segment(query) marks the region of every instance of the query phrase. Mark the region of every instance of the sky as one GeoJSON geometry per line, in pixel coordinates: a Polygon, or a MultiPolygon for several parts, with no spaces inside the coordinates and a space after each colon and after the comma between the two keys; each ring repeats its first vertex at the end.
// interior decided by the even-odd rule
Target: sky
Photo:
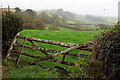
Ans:
{"type": "Polygon", "coordinates": [[[84,15],[88,14],[100,16],[104,16],[117,17],[118,15],[118,3],[120,0],[0,0],[0,5],[2,5],[2,7],[6,7],[6,9],[8,5],[12,8],[19,7],[21,9],[32,9],[37,11],[45,9],[51,10],[49,9],[57,9],[61,8],[65,11],[68,11],[84,15]]]}

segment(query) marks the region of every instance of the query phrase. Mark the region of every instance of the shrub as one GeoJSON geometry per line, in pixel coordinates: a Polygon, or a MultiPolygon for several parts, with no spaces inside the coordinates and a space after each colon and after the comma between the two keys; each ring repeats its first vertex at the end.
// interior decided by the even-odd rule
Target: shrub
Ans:
{"type": "Polygon", "coordinates": [[[12,12],[8,10],[9,11],[3,11],[2,14],[2,50],[3,56],[5,56],[7,51],[8,51],[9,46],[8,41],[12,41],[12,40],[16,34],[22,30],[23,28],[23,24],[24,22],[22,17],[17,14],[12,12]]]}
{"type": "Polygon", "coordinates": [[[24,17],[23,15],[24,21],[24,25],[23,23],[24,29],[28,28],[26,29],[30,28],[33,28],[33,22],[32,24],[33,20],[32,18],[24,17]]]}
{"type": "Polygon", "coordinates": [[[103,66],[105,66],[104,74],[105,73],[107,78],[112,79],[110,80],[115,79],[115,80],[119,77],[120,79],[120,74],[117,73],[120,72],[120,65],[119,67],[120,63],[120,25],[116,25],[114,26],[109,30],[101,34],[101,36],[98,40],[100,43],[101,48],[100,49],[100,61],[104,62],[103,63],[103,66]]]}
{"type": "Polygon", "coordinates": [[[33,27],[36,29],[45,30],[45,23],[40,19],[33,19],[33,23],[32,21],[33,25],[33,27]]]}
{"type": "Polygon", "coordinates": [[[60,28],[54,24],[51,24],[53,25],[49,27],[49,30],[60,30],[60,28]]]}
{"type": "Polygon", "coordinates": [[[24,29],[34,29],[45,30],[46,25],[45,24],[41,19],[35,19],[24,17],[25,21],[24,25],[23,23],[24,29]]]}
{"type": "Polygon", "coordinates": [[[88,78],[104,78],[105,76],[103,72],[104,70],[103,71],[104,66],[103,66],[102,62],[95,60],[92,60],[88,61],[85,65],[85,66],[83,70],[84,71],[86,75],[84,75],[88,78]]]}

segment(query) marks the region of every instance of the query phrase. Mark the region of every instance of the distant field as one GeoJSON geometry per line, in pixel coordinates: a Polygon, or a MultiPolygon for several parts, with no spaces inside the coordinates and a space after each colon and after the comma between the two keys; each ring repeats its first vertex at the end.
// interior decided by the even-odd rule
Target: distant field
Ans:
{"type": "MultiPolygon", "coordinates": [[[[62,42],[69,43],[73,43],[77,44],[84,43],[91,41],[93,41],[93,37],[96,35],[100,34],[100,31],[71,31],[73,30],[69,31],[63,30],[58,31],[50,30],[24,30],[19,34],[22,36],[27,36],[37,38],[51,40],[62,42]]],[[[38,66],[32,66],[25,63],[26,61],[29,62],[35,60],[35,59],[24,56],[21,57],[20,65],[21,65],[24,67],[16,68],[13,66],[4,67],[5,71],[6,69],[10,69],[9,70],[7,73],[7,77],[12,78],[57,78],[58,76],[57,72],[53,71],[55,70],[50,71],[43,69],[38,66]]],[[[60,66],[63,67],[68,70],[74,72],[76,71],[74,70],[78,70],[79,72],[79,69],[75,67],[70,66],[61,64],[49,62],[50,61],[43,61],[39,62],[39,63],[48,67],[54,68],[52,67],[56,66],[60,66]]],[[[65,49],[65,47],[61,47],[54,45],[42,43],[37,43],[40,47],[48,49],[61,50],[65,49]]],[[[78,58],[73,56],[67,56],[65,59],[65,61],[74,62],[79,62],[84,60],[86,58],[81,58],[79,61],[78,58]]],[[[27,49],[24,49],[24,52],[36,55],[45,56],[44,54],[39,51],[27,49]]],[[[56,59],[61,60],[63,56],[64,55],[60,55],[55,57],[56,59]]],[[[82,51],[83,54],[88,54],[88,55],[92,53],[86,51],[82,51]]],[[[10,60],[9,61],[9,65],[13,65],[16,63],[10,60]]],[[[78,53],[79,51],[80,50],[76,50],[72,51],[72,53],[78,53]]],[[[22,43],[24,42],[20,39],[19,38],[20,43],[22,43]]],[[[30,43],[28,42],[26,42],[26,45],[30,45],[30,43]]],[[[81,62],[81,64],[85,64],[85,62],[81,62]]],[[[6,77],[6,76],[2,76],[5,77],[6,77]]],[[[51,54],[50,52],[49,54],[51,54]]]]}
{"type": "MultiPolygon", "coordinates": [[[[67,25],[68,27],[75,28],[77,27],[78,28],[82,31],[83,30],[88,30],[89,32],[89,29],[93,30],[100,29],[100,27],[96,27],[92,25],[78,25],[80,26],[74,25],[67,25]]],[[[61,31],[76,31],[73,29],[63,27],[57,26],[61,31]]],[[[46,28],[44,29],[48,30],[50,29],[48,28],[53,26],[50,24],[46,24],[46,28]]],[[[71,24],[73,24],[75,23],[71,21],[67,21],[71,24]]]]}
{"type": "MultiPolygon", "coordinates": [[[[62,31],[75,31],[73,30],[68,28],[64,28],[59,26],[56,26],[62,31]]],[[[46,28],[48,31],[50,26],[51,27],[53,26],[51,24],[46,24],[46,28]]]]}

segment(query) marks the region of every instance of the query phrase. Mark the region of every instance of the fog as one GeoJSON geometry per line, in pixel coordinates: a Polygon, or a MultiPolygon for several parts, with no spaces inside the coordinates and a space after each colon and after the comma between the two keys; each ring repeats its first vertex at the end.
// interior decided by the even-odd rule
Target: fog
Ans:
{"type": "Polygon", "coordinates": [[[88,14],[100,16],[106,16],[117,17],[118,15],[118,1],[120,0],[0,0],[0,6],[1,4],[3,8],[8,6],[8,5],[12,8],[19,7],[21,9],[32,9],[37,11],[45,9],[57,9],[62,8],[63,10],[72,12],[84,15],[88,14]]]}

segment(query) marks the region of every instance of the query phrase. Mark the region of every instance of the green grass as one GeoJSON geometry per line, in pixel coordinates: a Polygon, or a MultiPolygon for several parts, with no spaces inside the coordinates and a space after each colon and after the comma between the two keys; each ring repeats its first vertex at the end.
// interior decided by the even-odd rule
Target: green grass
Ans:
{"type": "MultiPolygon", "coordinates": [[[[49,67],[51,67],[53,70],[49,71],[50,70],[43,69],[38,66],[31,66],[25,63],[26,61],[29,62],[35,60],[36,60],[36,59],[25,56],[21,56],[21,60],[19,65],[21,65],[24,67],[16,68],[15,67],[15,62],[8,60],[10,61],[7,62],[11,62],[13,66],[8,66],[9,71],[5,73],[7,74],[9,78],[54,78],[58,77],[57,72],[54,71],[54,65],[55,66],[60,66],[70,71],[75,72],[76,69],[79,70],[78,68],[66,65],[55,63],[54,63],[47,61],[43,61],[39,62],[39,64],[49,67]]],[[[84,31],[62,30],[58,31],[50,30],[24,30],[22,31],[21,31],[20,35],[22,36],[26,36],[42,39],[58,41],[60,42],[71,43],[77,44],[84,43],[91,41],[93,41],[93,37],[96,35],[100,34],[100,31],[84,31]]],[[[67,49],[65,48],[67,47],[62,47],[55,45],[37,42],[36,42],[40,47],[48,49],[61,50],[67,49]]],[[[65,61],[72,62],[79,62],[84,60],[86,58],[80,58],[82,59],[78,60],[78,57],[72,56],[66,56],[65,61]]],[[[34,50],[29,49],[25,49],[22,51],[30,54],[32,54],[41,56],[45,56],[42,52],[34,50]]],[[[59,60],[62,60],[63,55],[59,55],[59,56],[54,57],[59,60]]],[[[82,51],[83,54],[86,54],[90,55],[91,53],[87,51],[82,51]]],[[[74,50],[70,52],[74,53],[78,53],[80,51],[78,50],[74,50]]],[[[31,45],[27,40],[26,45],[32,46],[31,45]]],[[[21,45],[23,42],[23,40],[19,39],[18,39],[20,42],[21,45]]],[[[83,64],[85,64],[85,62],[80,63],[83,64]]],[[[50,52],[49,54],[51,54],[50,52]]]]}
{"type": "Polygon", "coordinates": [[[51,40],[63,42],[70,43],[76,43],[77,44],[86,42],[91,41],[93,40],[93,36],[98,35],[100,31],[61,31],[47,30],[23,30],[20,34],[20,35],[25,36],[33,37],[43,39],[51,40]]]}
{"type": "Polygon", "coordinates": [[[68,24],[75,24],[77,22],[71,21],[67,21],[68,24]]]}
{"type": "MultiPolygon", "coordinates": [[[[57,26],[60,30],[61,31],[75,31],[71,29],[58,26],[57,26]]],[[[46,24],[46,28],[44,29],[48,30],[50,29],[48,28],[53,26],[50,24],[46,24]]],[[[51,31],[53,31],[52,29],[51,31]]]]}

